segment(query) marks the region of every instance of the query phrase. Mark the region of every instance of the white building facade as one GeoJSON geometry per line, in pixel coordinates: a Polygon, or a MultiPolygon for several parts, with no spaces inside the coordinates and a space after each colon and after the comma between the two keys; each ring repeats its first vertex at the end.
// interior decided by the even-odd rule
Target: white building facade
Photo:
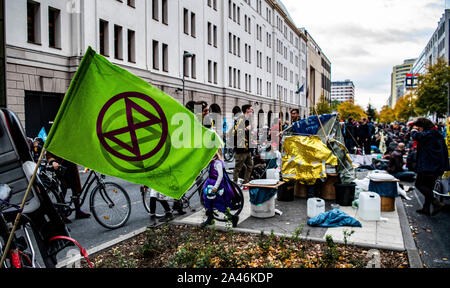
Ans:
{"type": "Polygon", "coordinates": [[[344,81],[337,81],[331,82],[331,101],[346,102],[350,102],[354,103],[355,97],[355,87],[354,83],[350,80],[346,80],[344,81]]]}
{"type": "Polygon", "coordinates": [[[260,121],[270,127],[281,107],[282,120],[289,120],[290,109],[298,108],[302,115],[308,115],[306,96],[307,78],[307,64],[306,37],[294,24],[284,6],[276,0],[37,0],[7,0],[5,4],[7,107],[16,112],[23,123],[28,135],[34,137],[39,129],[53,119],[65,93],[86,49],[90,46],[113,63],[119,65],[152,84],[179,101],[183,103],[183,75],[185,79],[184,103],[191,101],[205,101],[225,116],[230,124],[233,111],[245,104],[252,104],[256,114],[262,113],[260,121]],[[182,57],[186,52],[193,57],[182,57]]]}
{"type": "Polygon", "coordinates": [[[437,28],[433,34],[427,45],[424,49],[420,55],[416,60],[411,70],[411,74],[425,74],[427,71],[427,66],[430,64],[436,64],[438,58],[441,58],[450,63],[450,9],[446,9],[439,22],[437,28]]]}

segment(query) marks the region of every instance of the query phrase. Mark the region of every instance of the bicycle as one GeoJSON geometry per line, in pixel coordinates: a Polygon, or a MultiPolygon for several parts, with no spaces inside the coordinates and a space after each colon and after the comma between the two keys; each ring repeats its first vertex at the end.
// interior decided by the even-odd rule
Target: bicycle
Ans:
{"type": "MultiPolygon", "coordinates": [[[[196,208],[191,207],[191,200],[196,194],[201,198],[202,189],[203,185],[207,178],[207,174],[208,170],[204,169],[201,173],[196,179],[194,183],[188,191],[184,194],[180,200],[183,208],[184,209],[190,208],[191,212],[196,212],[196,208]]],[[[147,212],[150,213],[150,193],[149,189],[145,189],[148,187],[141,186],[141,191],[143,204],[147,212]]],[[[169,203],[173,203],[177,200],[172,199],[168,200],[169,203]]]]}
{"type": "MultiPolygon", "coordinates": [[[[90,190],[91,192],[89,201],[90,209],[96,221],[102,226],[108,229],[114,230],[124,226],[127,222],[131,214],[131,200],[124,188],[117,184],[112,182],[105,182],[106,176],[90,169],[90,173],[83,186],[79,197],[81,206],[83,205],[90,190]],[[91,191],[91,187],[95,184],[94,188],[91,191]]],[[[48,189],[50,197],[59,213],[64,218],[68,218],[75,210],[74,205],[77,197],[72,195],[69,202],[65,201],[67,189],[64,192],[61,188],[61,184],[55,173],[64,173],[64,167],[55,171],[52,166],[42,165],[39,176],[45,187],[48,189]]]]}
{"type": "MultiPolygon", "coordinates": [[[[195,212],[196,210],[191,207],[190,201],[194,195],[198,195],[200,200],[200,204],[204,207],[203,192],[204,194],[203,187],[208,177],[209,171],[206,167],[196,179],[194,183],[185,195],[180,199],[183,205],[183,208],[191,208],[191,211],[195,212]]],[[[232,206],[230,209],[230,214],[238,216],[242,212],[244,205],[244,198],[243,193],[239,185],[231,181],[232,184],[236,193],[235,194],[232,201],[232,206]]],[[[142,193],[142,197],[144,206],[147,212],[150,213],[150,209],[149,205],[150,199],[150,192],[146,189],[141,189],[142,193]]],[[[215,219],[221,222],[227,222],[230,216],[215,210],[213,215],[215,219]]]]}
{"type": "MultiPolygon", "coordinates": [[[[27,223],[20,226],[24,232],[24,236],[20,237],[15,233],[13,236],[10,248],[10,252],[7,259],[10,262],[5,261],[3,264],[3,268],[40,268],[40,265],[37,263],[31,239],[28,232],[27,223]]],[[[20,210],[18,206],[13,205],[8,202],[12,192],[10,187],[6,185],[0,185],[0,253],[1,256],[4,252],[4,246],[9,238],[10,228],[4,215],[4,211],[13,208],[15,209],[8,213],[18,213],[20,210]]]]}

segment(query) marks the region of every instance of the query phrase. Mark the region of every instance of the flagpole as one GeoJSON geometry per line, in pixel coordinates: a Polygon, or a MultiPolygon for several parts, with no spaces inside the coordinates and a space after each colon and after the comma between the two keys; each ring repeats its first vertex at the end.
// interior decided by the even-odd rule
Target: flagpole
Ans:
{"type": "Polygon", "coordinates": [[[10,246],[15,232],[17,228],[19,222],[22,215],[22,212],[24,208],[26,200],[31,190],[31,188],[34,182],[39,168],[39,164],[42,160],[45,153],[45,148],[42,148],[42,150],[34,171],[21,204],[19,212],[16,217],[13,228],[12,229],[9,236],[8,241],[5,247],[0,263],[0,268],[3,268],[3,264],[9,252],[10,246]]]}

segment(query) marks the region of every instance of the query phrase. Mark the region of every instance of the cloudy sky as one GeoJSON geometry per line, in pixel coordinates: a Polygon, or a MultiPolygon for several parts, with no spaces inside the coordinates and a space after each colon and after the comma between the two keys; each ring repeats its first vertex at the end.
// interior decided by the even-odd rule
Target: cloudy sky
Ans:
{"type": "Polygon", "coordinates": [[[306,28],[332,63],[332,81],[352,80],[356,87],[356,103],[366,108],[369,102],[379,109],[385,105],[390,94],[390,78],[393,66],[402,64],[405,59],[417,58],[423,50],[430,39],[446,7],[450,9],[450,0],[308,0],[282,0],[291,15],[297,26],[306,28]]]}

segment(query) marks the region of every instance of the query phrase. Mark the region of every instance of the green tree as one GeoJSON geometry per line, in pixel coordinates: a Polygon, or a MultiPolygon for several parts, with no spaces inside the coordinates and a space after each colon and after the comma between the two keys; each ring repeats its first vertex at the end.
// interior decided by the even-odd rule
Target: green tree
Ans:
{"type": "Polygon", "coordinates": [[[418,77],[419,83],[416,92],[417,97],[416,106],[417,111],[421,114],[433,114],[440,118],[444,117],[447,113],[448,91],[448,85],[450,82],[450,68],[448,64],[445,60],[438,58],[437,64],[429,65],[425,74],[418,77]]]}
{"type": "Polygon", "coordinates": [[[325,100],[325,99],[323,92],[320,100],[321,101],[317,103],[315,109],[312,106],[310,109],[310,114],[312,115],[316,115],[316,113],[319,115],[328,114],[332,113],[332,109],[330,106],[329,102],[325,100]]]}
{"type": "Polygon", "coordinates": [[[373,107],[369,102],[369,104],[366,111],[365,112],[369,118],[373,119],[371,120],[376,120],[377,118],[377,111],[375,107],[373,107]]]}

